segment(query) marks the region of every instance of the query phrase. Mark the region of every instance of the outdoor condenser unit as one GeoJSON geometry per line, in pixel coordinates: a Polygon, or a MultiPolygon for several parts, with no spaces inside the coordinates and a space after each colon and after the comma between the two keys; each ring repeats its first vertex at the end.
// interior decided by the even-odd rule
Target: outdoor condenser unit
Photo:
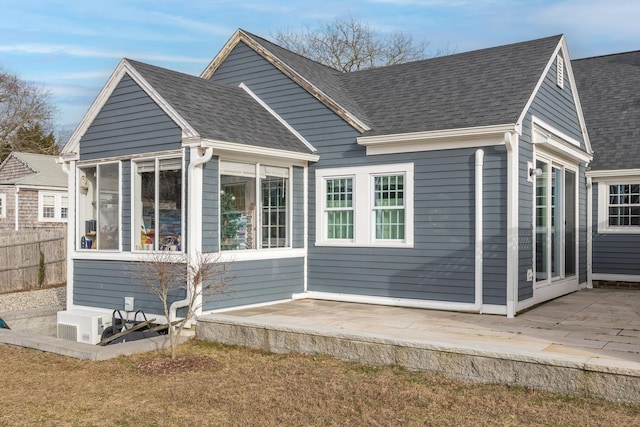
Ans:
{"type": "Polygon", "coordinates": [[[57,313],[57,337],[63,339],[91,344],[96,344],[100,342],[102,333],[111,323],[112,319],[112,314],[96,312],[85,310],[73,310],[69,311],[61,311],[57,313]]]}

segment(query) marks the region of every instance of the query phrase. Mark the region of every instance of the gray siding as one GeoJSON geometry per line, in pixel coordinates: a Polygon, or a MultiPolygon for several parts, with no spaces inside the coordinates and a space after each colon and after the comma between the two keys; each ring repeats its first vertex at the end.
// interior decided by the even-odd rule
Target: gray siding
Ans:
{"type": "MultiPolygon", "coordinates": [[[[533,269],[533,184],[527,180],[527,162],[533,161],[532,116],[536,116],[552,126],[580,142],[580,148],[586,150],[584,140],[582,136],[576,108],[570,83],[565,69],[565,80],[563,89],[556,85],[556,66],[554,61],[527,113],[522,124],[523,132],[519,140],[519,221],[518,300],[522,301],[533,297],[533,282],[526,281],[526,273],[528,269],[533,269]]],[[[586,216],[582,213],[586,212],[585,166],[581,165],[577,178],[578,182],[579,218],[579,249],[580,253],[579,266],[579,279],[582,283],[586,277],[586,216]]]]}
{"type": "MultiPolygon", "coordinates": [[[[134,297],[135,309],[144,311],[151,314],[164,314],[161,301],[144,286],[137,277],[136,264],[132,262],[74,260],[74,275],[73,304],[110,309],[123,309],[124,303],[124,297],[134,297]]],[[[170,295],[170,303],[183,298],[186,294],[184,290],[178,290],[170,295]]]]}
{"type": "Polygon", "coordinates": [[[181,130],[169,117],[131,78],[125,75],[119,83],[80,141],[80,160],[96,159],[113,156],[119,156],[166,150],[180,149],[181,145],[181,130]]]}
{"type": "MultiPolygon", "coordinates": [[[[474,302],[474,171],[475,149],[440,152],[413,153],[401,155],[366,156],[365,149],[355,142],[358,132],[248,47],[239,44],[211,78],[217,81],[232,84],[245,83],[312,144],[318,149],[321,159],[309,169],[309,237],[308,290],[447,301],[474,302]],[[354,248],[315,247],[315,169],[320,168],[392,163],[415,162],[415,249],[354,248]]],[[[485,233],[490,240],[485,249],[485,279],[487,283],[485,294],[488,303],[504,303],[505,249],[504,227],[505,215],[499,212],[505,204],[506,180],[503,151],[488,149],[486,175],[487,188],[485,233]],[[490,191],[490,185],[497,185],[502,192],[499,196],[490,191]]]]}
{"type": "Polygon", "coordinates": [[[203,252],[215,252],[219,251],[219,243],[218,239],[219,233],[218,227],[219,219],[219,214],[218,210],[219,202],[218,194],[219,186],[219,157],[214,157],[203,166],[203,199],[202,210],[203,208],[202,240],[203,252]]]}
{"type": "Polygon", "coordinates": [[[640,254],[640,235],[636,234],[602,234],[597,232],[598,214],[598,186],[595,182],[593,186],[593,214],[592,218],[593,224],[593,254],[592,269],[594,274],[611,274],[634,275],[640,275],[640,264],[638,255],[640,254]]]}
{"type": "Polygon", "coordinates": [[[229,275],[232,279],[228,291],[222,294],[212,296],[204,295],[205,303],[203,307],[203,311],[276,301],[291,298],[292,294],[304,292],[304,258],[287,258],[282,259],[236,262],[229,264],[229,275]]]}
{"type": "Polygon", "coordinates": [[[293,248],[304,248],[304,195],[303,168],[299,167],[293,167],[293,189],[292,193],[293,197],[292,207],[293,205],[292,242],[293,248]]]}

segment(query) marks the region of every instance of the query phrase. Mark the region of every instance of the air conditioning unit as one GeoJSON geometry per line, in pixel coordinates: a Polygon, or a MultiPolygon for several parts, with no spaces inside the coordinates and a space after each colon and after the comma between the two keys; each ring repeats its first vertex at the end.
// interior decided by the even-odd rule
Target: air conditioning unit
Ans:
{"type": "Polygon", "coordinates": [[[104,313],[85,310],[72,310],[68,311],[61,311],[57,313],[57,337],[64,339],[91,344],[96,344],[100,342],[101,336],[104,329],[111,325],[112,315],[104,313]]]}

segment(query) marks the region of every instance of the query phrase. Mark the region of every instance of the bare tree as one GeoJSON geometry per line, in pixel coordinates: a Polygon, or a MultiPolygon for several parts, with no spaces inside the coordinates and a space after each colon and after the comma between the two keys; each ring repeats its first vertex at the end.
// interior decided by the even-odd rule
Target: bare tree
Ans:
{"type": "Polygon", "coordinates": [[[306,29],[295,31],[287,29],[278,31],[273,37],[283,47],[306,57],[344,72],[348,72],[377,67],[398,64],[426,58],[426,50],[429,44],[427,41],[415,42],[412,36],[405,33],[399,32],[388,36],[374,30],[367,24],[351,17],[349,18],[337,18],[332,21],[320,21],[317,30],[306,29]]]}
{"type": "Polygon", "coordinates": [[[16,75],[0,69],[0,162],[12,151],[19,151],[38,152],[46,154],[52,154],[47,152],[52,146],[50,142],[53,137],[52,128],[52,122],[57,110],[51,101],[51,93],[31,83],[22,80],[16,75]],[[43,139],[33,142],[34,129],[38,130],[36,136],[43,139]]]}
{"type": "Polygon", "coordinates": [[[169,325],[169,331],[171,358],[176,359],[176,350],[184,326],[192,320],[196,312],[210,299],[227,291],[232,279],[228,271],[228,263],[220,261],[219,254],[198,254],[190,257],[178,256],[174,253],[168,252],[158,252],[149,255],[148,260],[136,264],[135,270],[133,271],[135,278],[160,300],[166,318],[169,325]],[[178,294],[186,292],[183,309],[187,312],[175,321],[171,308],[171,302],[178,294]]]}

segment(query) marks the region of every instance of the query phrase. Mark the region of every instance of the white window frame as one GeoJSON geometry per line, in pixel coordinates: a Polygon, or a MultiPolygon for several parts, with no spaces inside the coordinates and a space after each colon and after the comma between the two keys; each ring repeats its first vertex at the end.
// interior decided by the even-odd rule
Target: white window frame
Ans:
{"type": "Polygon", "coordinates": [[[600,180],[597,182],[598,188],[598,213],[597,232],[600,234],[640,234],[640,226],[609,226],[609,185],[636,185],[640,184],[640,177],[630,177],[628,178],[617,178],[600,180]]]}
{"type": "MultiPolygon", "coordinates": [[[[67,223],[67,218],[62,218],[62,198],[66,196],[68,200],[68,194],[65,192],[41,191],[38,192],[38,222],[60,222],[67,223]],[[54,217],[45,217],[43,209],[44,209],[44,198],[48,196],[54,197],[54,217]]],[[[68,201],[66,206],[68,207],[68,201]]]]}
{"type": "MultiPolygon", "coordinates": [[[[255,221],[256,245],[256,249],[250,249],[234,250],[236,249],[224,250],[220,249],[220,253],[225,254],[233,254],[234,257],[239,256],[243,259],[250,254],[283,251],[291,251],[293,248],[293,194],[294,182],[293,165],[274,160],[253,159],[243,159],[239,157],[230,155],[219,158],[218,190],[219,194],[222,189],[222,178],[224,168],[222,165],[226,162],[247,164],[255,168],[255,173],[254,182],[256,194],[255,208],[256,216],[255,221]],[[288,181],[286,197],[287,222],[285,234],[286,236],[286,245],[282,247],[262,248],[262,219],[261,168],[262,166],[269,167],[269,166],[281,168],[288,170],[288,181]]],[[[222,201],[219,197],[218,206],[218,239],[221,248],[222,242],[222,233],[221,221],[222,209],[221,205],[222,201]]]]}
{"type": "Polygon", "coordinates": [[[6,193],[0,193],[0,219],[2,219],[6,218],[6,214],[7,210],[6,205],[6,193]]]}
{"type": "MultiPolygon", "coordinates": [[[[185,244],[186,228],[185,217],[186,205],[185,188],[186,178],[184,157],[179,154],[174,154],[170,155],[154,156],[131,159],[131,186],[130,190],[131,208],[131,252],[142,253],[159,252],[177,254],[182,254],[186,251],[185,244]],[[138,170],[138,163],[150,162],[154,162],[154,170],[156,175],[155,184],[156,206],[155,219],[156,225],[158,222],[158,210],[159,180],[156,178],[159,171],[159,163],[163,160],[180,160],[182,180],[181,191],[181,251],[175,251],[143,250],[139,247],[140,237],[140,230],[135,227],[139,205],[137,199],[135,201],[137,181],[139,179],[138,170]]],[[[154,245],[158,248],[161,242],[155,242],[154,245]]]]}
{"type": "Polygon", "coordinates": [[[316,180],[316,246],[371,247],[406,248],[412,248],[414,244],[414,187],[414,163],[401,163],[399,164],[390,164],[322,169],[315,170],[316,180]],[[403,240],[375,239],[375,230],[374,184],[376,176],[404,175],[404,195],[405,223],[404,227],[405,235],[403,240]],[[326,214],[326,182],[329,179],[346,178],[350,176],[353,180],[353,187],[354,233],[353,239],[327,239],[328,227],[326,214]]]}

